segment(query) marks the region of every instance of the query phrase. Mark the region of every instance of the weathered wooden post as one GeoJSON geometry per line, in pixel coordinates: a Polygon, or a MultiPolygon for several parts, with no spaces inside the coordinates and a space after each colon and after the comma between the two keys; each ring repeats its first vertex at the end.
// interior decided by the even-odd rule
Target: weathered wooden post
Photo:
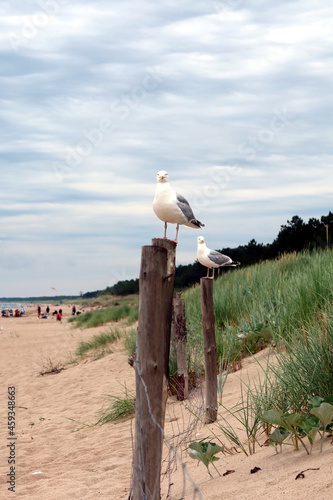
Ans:
{"type": "Polygon", "coordinates": [[[177,244],[173,241],[161,238],[152,239],[152,245],[164,248],[167,250],[167,266],[165,288],[166,286],[163,314],[164,314],[163,318],[161,317],[162,326],[164,327],[164,331],[163,336],[165,340],[164,373],[165,377],[164,382],[167,397],[168,380],[169,376],[169,363],[170,343],[172,312],[172,305],[174,285],[175,268],[176,250],[177,244]]]}
{"type": "Polygon", "coordinates": [[[202,326],[203,330],[204,353],[205,363],[205,380],[206,416],[205,423],[211,423],[216,421],[218,404],[217,403],[217,370],[216,347],[214,313],[213,292],[213,279],[205,277],[200,279],[201,295],[202,326]]]}
{"type": "Polygon", "coordinates": [[[163,246],[155,244],[153,239],[153,245],[143,247],[142,252],[139,285],[140,289],[139,302],[139,319],[137,337],[137,346],[135,358],[136,382],[135,448],[134,453],[133,488],[132,500],[160,500],[160,478],[164,420],[167,395],[165,387],[167,383],[171,319],[174,269],[171,273],[170,259],[168,248],[168,242],[171,249],[175,249],[176,243],[163,239],[163,246]]]}
{"type": "Polygon", "coordinates": [[[187,355],[187,334],[185,312],[185,303],[180,292],[175,292],[173,298],[173,314],[172,323],[174,342],[176,347],[177,361],[177,372],[176,383],[177,399],[181,401],[188,398],[188,378],[187,355]]]}

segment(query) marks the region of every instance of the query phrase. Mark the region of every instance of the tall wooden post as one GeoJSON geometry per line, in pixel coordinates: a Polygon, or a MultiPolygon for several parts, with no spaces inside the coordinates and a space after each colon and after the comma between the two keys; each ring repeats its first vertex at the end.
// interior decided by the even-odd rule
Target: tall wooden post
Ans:
{"type": "Polygon", "coordinates": [[[173,298],[173,311],[172,326],[174,333],[174,340],[176,348],[177,358],[177,376],[176,383],[177,399],[181,401],[188,398],[188,378],[187,355],[187,334],[185,312],[185,304],[181,292],[175,292],[173,298]]]}
{"type": "Polygon", "coordinates": [[[166,296],[164,304],[163,317],[161,321],[164,327],[165,348],[164,369],[166,388],[168,384],[169,372],[169,363],[170,341],[171,330],[172,310],[172,304],[174,285],[175,268],[176,250],[177,244],[173,241],[161,238],[152,239],[152,245],[164,248],[167,250],[167,263],[166,282],[165,284],[166,288],[165,292],[166,296]]]}
{"type": "Polygon", "coordinates": [[[211,423],[215,421],[217,417],[217,370],[216,347],[214,313],[213,292],[213,280],[205,277],[200,279],[201,295],[202,326],[203,330],[204,353],[205,363],[205,375],[206,423],[211,423]]]}
{"type": "MultiPolygon", "coordinates": [[[[139,283],[139,319],[137,337],[137,346],[135,359],[136,381],[136,405],[135,440],[133,483],[133,500],[160,500],[160,479],[164,421],[166,400],[166,357],[169,361],[169,351],[171,320],[173,285],[174,273],[170,275],[170,267],[168,255],[168,249],[157,245],[142,247],[141,265],[139,283]]],[[[170,242],[171,246],[175,246],[174,242],[170,242]]]]}
{"type": "Polygon", "coordinates": [[[172,304],[174,285],[176,251],[177,244],[173,241],[161,238],[152,239],[152,245],[164,248],[167,250],[167,266],[165,282],[165,294],[163,310],[161,312],[160,322],[163,329],[161,339],[164,338],[164,365],[163,388],[163,402],[162,406],[163,414],[163,424],[164,422],[167,398],[168,396],[169,374],[169,364],[170,344],[171,332],[172,310],[172,304]]]}

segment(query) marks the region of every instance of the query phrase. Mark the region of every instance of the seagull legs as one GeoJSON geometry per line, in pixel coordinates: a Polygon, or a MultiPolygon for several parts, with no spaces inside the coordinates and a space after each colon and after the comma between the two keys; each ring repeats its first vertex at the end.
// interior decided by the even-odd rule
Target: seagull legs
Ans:
{"type": "Polygon", "coordinates": [[[214,279],[214,270],[216,269],[212,268],[213,272],[213,274],[210,278],[209,274],[210,268],[207,268],[207,274],[206,278],[210,279],[214,279]]]}
{"type": "Polygon", "coordinates": [[[172,241],[176,243],[177,243],[177,239],[179,230],[179,224],[177,224],[176,231],[176,236],[174,240],[170,240],[172,241]]]}
{"type": "MultiPolygon", "coordinates": [[[[179,228],[179,224],[177,224],[176,232],[176,236],[174,240],[169,240],[174,242],[177,243],[177,240],[179,228]]],[[[164,235],[162,239],[167,239],[166,235],[167,229],[167,222],[165,222],[164,227],[164,235]]]]}

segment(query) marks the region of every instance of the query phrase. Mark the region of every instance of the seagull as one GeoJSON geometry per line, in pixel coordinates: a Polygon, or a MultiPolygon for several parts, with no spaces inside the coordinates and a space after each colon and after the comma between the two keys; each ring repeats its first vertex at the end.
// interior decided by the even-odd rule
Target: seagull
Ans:
{"type": "Polygon", "coordinates": [[[230,266],[233,267],[240,265],[240,263],[234,261],[229,257],[217,251],[207,248],[205,242],[204,237],[200,236],[197,239],[197,256],[198,260],[202,265],[207,267],[207,278],[214,279],[214,272],[215,268],[230,266]],[[209,269],[213,268],[213,276],[209,278],[209,269]]]}
{"type": "Polygon", "coordinates": [[[183,196],[177,193],[170,187],[168,173],[162,170],[157,173],[157,183],[153,205],[153,209],[158,218],[164,222],[164,235],[163,239],[166,239],[167,223],[177,224],[175,240],[171,240],[177,243],[178,232],[180,224],[197,229],[205,225],[196,219],[188,202],[183,196]]]}

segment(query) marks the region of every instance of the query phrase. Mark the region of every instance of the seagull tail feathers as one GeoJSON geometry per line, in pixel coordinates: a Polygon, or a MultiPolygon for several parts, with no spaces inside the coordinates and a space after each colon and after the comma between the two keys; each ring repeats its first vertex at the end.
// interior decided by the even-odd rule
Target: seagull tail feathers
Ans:
{"type": "Polygon", "coordinates": [[[201,222],[195,219],[193,219],[188,222],[192,224],[198,228],[202,227],[206,227],[204,226],[206,225],[201,222]]]}

